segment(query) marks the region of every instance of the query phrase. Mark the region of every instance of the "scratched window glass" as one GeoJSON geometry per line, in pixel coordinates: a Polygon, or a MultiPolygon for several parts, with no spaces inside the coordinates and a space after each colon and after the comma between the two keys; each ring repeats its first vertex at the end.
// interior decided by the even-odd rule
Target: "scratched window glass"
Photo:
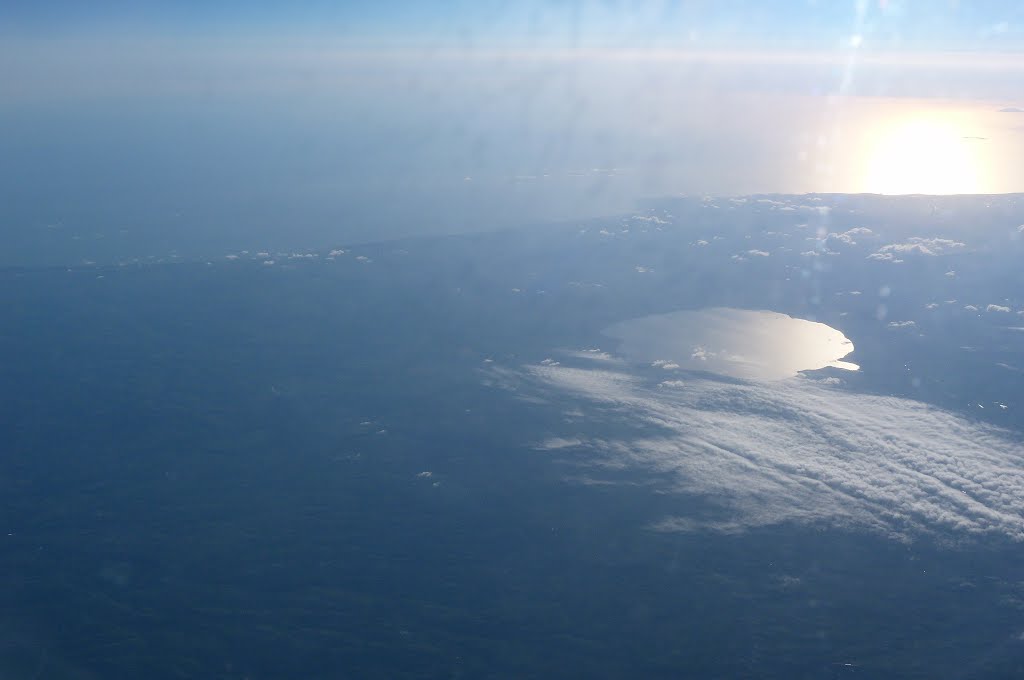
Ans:
{"type": "Polygon", "coordinates": [[[1024,192],[1024,10],[1018,2],[594,0],[102,2],[0,2],[0,641],[0,678],[1024,678],[1024,192]]]}

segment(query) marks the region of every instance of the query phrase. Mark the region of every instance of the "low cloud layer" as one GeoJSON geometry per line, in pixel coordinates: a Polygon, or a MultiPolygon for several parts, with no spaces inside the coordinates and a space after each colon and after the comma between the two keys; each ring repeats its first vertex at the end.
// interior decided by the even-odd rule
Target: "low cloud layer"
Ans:
{"type": "Polygon", "coordinates": [[[583,411],[603,423],[622,421],[623,431],[634,433],[621,439],[563,436],[539,447],[564,451],[568,442],[597,467],[647,469],[659,479],[670,479],[675,491],[705,497],[716,510],[709,515],[662,518],[656,525],[659,529],[739,531],[758,526],[791,522],[863,528],[904,540],[919,532],[955,541],[973,536],[994,535],[1024,541],[1024,448],[1012,434],[912,400],[849,393],[826,382],[800,378],[773,384],[729,383],[697,378],[653,384],[625,371],[555,366],[530,366],[525,373],[532,385],[551,396],[574,397],[589,404],[583,411]]]}

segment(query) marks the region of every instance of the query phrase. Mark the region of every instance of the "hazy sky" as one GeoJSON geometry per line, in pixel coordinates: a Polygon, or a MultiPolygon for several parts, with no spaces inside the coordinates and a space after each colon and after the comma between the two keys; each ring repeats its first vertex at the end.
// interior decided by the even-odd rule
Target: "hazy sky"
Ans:
{"type": "Polygon", "coordinates": [[[88,242],[115,253],[169,250],[198,253],[224,247],[310,247],[408,234],[468,231],[626,211],[637,199],[673,194],[835,191],[958,193],[1024,191],[1018,160],[1024,150],[1024,99],[1024,10],[1014,2],[874,2],[396,2],[362,3],[49,2],[0,4],[0,222],[10,237],[7,262],[33,259],[45,248],[65,259],[89,252],[88,242]]]}

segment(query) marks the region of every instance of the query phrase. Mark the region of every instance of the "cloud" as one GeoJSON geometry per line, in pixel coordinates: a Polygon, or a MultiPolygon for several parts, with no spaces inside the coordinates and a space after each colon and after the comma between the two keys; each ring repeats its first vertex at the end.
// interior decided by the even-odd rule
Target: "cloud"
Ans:
{"type": "Polygon", "coordinates": [[[549,398],[567,395],[590,402],[583,410],[599,414],[603,425],[621,421],[620,436],[582,439],[579,453],[598,469],[648,470],[653,484],[666,483],[670,492],[698,495],[710,502],[711,510],[685,517],[665,517],[655,527],[667,530],[741,531],[764,524],[799,523],[868,529],[906,541],[919,532],[954,540],[972,536],[995,535],[1024,541],[1024,448],[1010,433],[913,400],[852,393],[817,381],[798,378],[770,384],[722,382],[700,378],[652,384],[625,371],[530,365],[521,377],[549,398]]]}
{"type": "Polygon", "coordinates": [[[671,223],[657,216],[651,216],[635,215],[630,218],[635,221],[640,221],[647,222],[659,225],[666,225],[671,223]]]}
{"type": "Polygon", "coordinates": [[[1007,306],[998,305],[994,304],[988,304],[986,308],[986,312],[999,312],[1008,313],[1012,310],[1007,306]]]}
{"type": "Polygon", "coordinates": [[[943,255],[964,248],[965,244],[951,239],[912,237],[905,242],[890,244],[881,247],[874,253],[868,256],[869,259],[896,261],[896,255],[912,255],[935,256],[943,255]]]}
{"type": "Polygon", "coordinates": [[[609,362],[616,363],[621,363],[621,360],[607,352],[603,351],[598,348],[591,348],[589,349],[565,352],[568,356],[589,361],[609,362]]]}
{"type": "Polygon", "coordinates": [[[893,321],[888,323],[887,327],[891,329],[907,328],[911,328],[916,327],[916,323],[911,320],[906,321],[893,321]]]}
{"type": "Polygon", "coordinates": [[[577,437],[570,438],[554,437],[546,440],[533,447],[539,450],[556,450],[581,446],[585,442],[581,439],[577,437]]]}
{"type": "Polygon", "coordinates": [[[964,309],[968,311],[978,311],[978,307],[973,305],[966,305],[965,304],[964,309]]]}
{"type": "Polygon", "coordinates": [[[999,112],[1004,113],[1024,113],[1024,109],[1013,106],[1005,107],[999,110],[999,112]]]}
{"type": "Polygon", "coordinates": [[[716,352],[708,351],[705,347],[699,346],[694,348],[691,354],[691,359],[697,359],[695,360],[705,361],[709,358],[713,358],[717,356],[716,352]]]}
{"type": "Polygon", "coordinates": [[[844,232],[838,233],[829,233],[826,237],[840,241],[849,245],[856,245],[856,238],[861,237],[869,237],[875,235],[872,229],[864,227],[855,227],[844,232]]]}
{"type": "Polygon", "coordinates": [[[747,251],[747,254],[752,255],[750,256],[767,257],[771,254],[762,250],[753,249],[747,251]]]}

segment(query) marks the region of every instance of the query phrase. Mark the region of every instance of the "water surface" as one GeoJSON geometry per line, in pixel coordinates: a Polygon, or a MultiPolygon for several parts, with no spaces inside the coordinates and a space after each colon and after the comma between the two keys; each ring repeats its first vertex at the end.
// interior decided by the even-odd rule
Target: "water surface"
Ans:
{"type": "Polygon", "coordinates": [[[705,310],[683,311],[649,316],[618,323],[605,330],[605,334],[620,341],[620,350],[629,360],[653,363],[666,369],[701,370],[745,379],[776,380],[792,376],[801,371],[830,367],[858,371],[858,365],[839,360],[853,352],[854,344],[839,331],[825,324],[791,317],[783,313],[725,308],[710,308],[705,310]]]}

